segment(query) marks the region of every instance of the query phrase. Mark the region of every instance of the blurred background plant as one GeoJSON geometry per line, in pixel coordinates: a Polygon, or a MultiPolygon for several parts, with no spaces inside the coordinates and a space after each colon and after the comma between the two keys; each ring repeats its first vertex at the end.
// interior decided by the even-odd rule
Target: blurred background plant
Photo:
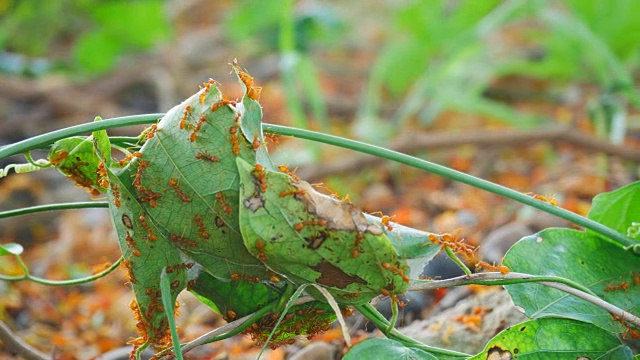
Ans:
{"type": "Polygon", "coordinates": [[[273,61],[266,75],[279,77],[279,83],[285,96],[289,122],[297,127],[313,127],[326,131],[330,128],[327,100],[328,87],[323,78],[347,76],[355,83],[367,82],[360,90],[361,100],[349,106],[358,108],[354,134],[368,140],[387,140],[412,119],[428,128],[443,112],[456,111],[474,117],[486,117],[510,126],[528,128],[555,121],[549,114],[520,111],[507,102],[518,98],[532,98],[525,89],[509,89],[509,80],[515,78],[542,80],[547,91],[535,93],[556,102],[568,102],[575,97],[575,85],[593,86],[597,92],[590,105],[594,119],[604,117],[606,134],[619,141],[624,136],[627,102],[634,108],[640,104],[640,97],[633,81],[638,68],[640,27],[634,16],[640,8],[634,0],[618,0],[608,4],[596,1],[465,1],[428,0],[397,3],[381,1],[366,7],[357,2],[349,5],[332,2],[246,0],[212,5],[200,2],[64,0],[46,4],[32,0],[19,1],[5,0],[0,5],[0,44],[3,48],[0,69],[4,74],[42,76],[54,73],[71,75],[78,81],[94,79],[113,69],[123,57],[136,53],[165,51],[188,60],[194,56],[210,57],[211,53],[196,51],[205,42],[224,47],[210,51],[260,62],[273,61]],[[176,51],[176,44],[191,48],[176,51]],[[495,86],[502,81],[507,88],[495,86]],[[196,30],[203,31],[190,39],[196,30]]]}
{"type": "Polygon", "coordinates": [[[163,1],[105,2],[93,0],[65,0],[44,4],[38,0],[14,1],[4,1],[2,12],[3,21],[0,27],[0,44],[7,52],[5,56],[15,55],[13,64],[10,57],[3,61],[2,68],[5,72],[26,74],[35,76],[59,69],[72,73],[80,72],[86,76],[96,75],[113,69],[118,58],[128,52],[146,50],[171,35],[171,27],[165,14],[163,1]],[[39,58],[39,62],[28,61],[39,58]]]}
{"type": "MultiPolygon", "coordinates": [[[[0,0],[0,146],[71,124],[89,122],[97,115],[108,117],[165,111],[195,91],[197,85],[211,77],[223,83],[223,91],[237,97],[241,93],[229,74],[228,64],[235,58],[252,73],[262,90],[265,121],[339,134],[421,156],[525,192],[555,193],[562,207],[585,214],[594,195],[637,179],[640,141],[639,94],[637,88],[640,60],[640,1],[552,0],[506,1],[490,0],[360,1],[166,0],[125,1],[69,0],[0,0]]],[[[459,227],[470,243],[477,244],[503,226],[512,226],[508,239],[560,222],[540,218],[498,198],[424,174],[327,147],[282,138],[269,144],[279,162],[300,168],[297,175],[308,180],[322,182],[368,210],[395,214],[397,222],[434,231],[450,231],[459,227]]],[[[39,216],[20,224],[1,222],[0,241],[27,243],[25,256],[29,256],[29,247],[57,240],[59,266],[44,261],[40,272],[65,277],[92,271],[74,264],[85,260],[73,256],[87,252],[78,218],[62,216],[56,223],[39,216]]],[[[78,191],[65,192],[55,175],[36,174],[32,179],[24,175],[0,179],[0,209],[65,199],[78,200],[78,191]]],[[[29,283],[7,289],[0,286],[0,294],[11,294],[0,302],[0,318],[25,319],[39,317],[20,300],[34,293],[29,283]]],[[[96,259],[117,257],[117,248],[113,240],[96,259]]],[[[85,326],[98,326],[106,320],[96,315],[99,307],[85,326]]],[[[54,346],[81,348],[56,336],[54,346]]],[[[117,281],[105,293],[128,290],[117,281]]],[[[65,306],[57,313],[87,316],[65,306]]],[[[132,134],[140,129],[117,129],[111,134],[132,134]]],[[[50,253],[31,251],[34,262],[50,253]]],[[[90,355],[116,345],[108,341],[90,355]]],[[[0,264],[0,272],[14,269],[13,264],[0,264]]],[[[92,212],[90,223],[100,223],[101,217],[92,212]]],[[[51,316],[50,304],[39,316],[51,316]]],[[[182,328],[194,318],[185,317],[182,328]]]]}

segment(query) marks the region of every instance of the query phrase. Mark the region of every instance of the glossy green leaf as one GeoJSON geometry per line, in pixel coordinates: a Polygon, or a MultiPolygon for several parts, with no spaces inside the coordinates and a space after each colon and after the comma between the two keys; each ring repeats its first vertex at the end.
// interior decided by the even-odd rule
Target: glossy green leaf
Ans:
{"type": "Polygon", "coordinates": [[[358,360],[362,359],[373,360],[401,359],[412,360],[425,360],[438,359],[437,357],[421,349],[407,347],[396,341],[384,338],[371,338],[361,342],[352,347],[343,358],[345,360],[358,360]]]}
{"type": "Polygon", "coordinates": [[[599,222],[619,232],[637,240],[640,244],[640,223],[640,193],[640,180],[613,191],[599,194],[594,197],[591,209],[588,214],[588,218],[599,222]]]}
{"type": "Polygon", "coordinates": [[[622,344],[620,340],[613,334],[594,325],[574,320],[555,318],[544,318],[529,321],[515,325],[501,332],[488,342],[483,351],[469,360],[492,359],[587,359],[607,359],[616,360],[633,359],[630,349],[622,344]]]}
{"type": "Polygon", "coordinates": [[[22,254],[22,253],[24,249],[21,244],[13,243],[7,243],[5,244],[0,244],[0,256],[9,255],[17,255],[15,256],[22,254]]]}
{"type": "MultiPolygon", "coordinates": [[[[640,263],[635,255],[588,233],[569,229],[547,229],[535,235],[525,237],[516,243],[506,254],[503,263],[513,271],[539,275],[552,275],[567,278],[583,285],[608,302],[637,315],[640,314],[640,287],[634,277],[640,275],[640,263]]],[[[515,304],[523,308],[527,316],[534,318],[549,317],[564,317],[592,323],[612,332],[622,332],[626,329],[618,322],[614,322],[612,316],[603,309],[569,294],[541,285],[527,284],[505,285],[515,304]]]]}

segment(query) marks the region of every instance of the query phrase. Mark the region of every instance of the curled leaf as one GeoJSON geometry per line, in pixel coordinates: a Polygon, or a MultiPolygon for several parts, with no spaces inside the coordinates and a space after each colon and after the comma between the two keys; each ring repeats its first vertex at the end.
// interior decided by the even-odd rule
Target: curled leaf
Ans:
{"type": "Polygon", "coordinates": [[[97,171],[100,165],[101,160],[96,153],[91,137],[70,137],[55,142],[51,147],[49,153],[49,160],[54,167],[77,185],[85,189],[94,195],[97,195],[106,191],[106,184],[99,182],[100,177],[97,171]]]}
{"type": "Polygon", "coordinates": [[[9,255],[14,255],[16,256],[21,255],[24,249],[21,244],[13,243],[9,243],[5,244],[0,244],[0,256],[9,255]]]}
{"type": "Polygon", "coordinates": [[[339,303],[354,304],[366,302],[379,294],[391,295],[403,293],[407,289],[409,278],[405,273],[409,271],[406,262],[400,258],[380,226],[368,220],[358,208],[348,202],[336,200],[317,192],[306,182],[294,179],[288,174],[267,170],[258,164],[254,166],[241,159],[237,159],[241,179],[240,198],[240,219],[242,235],[247,249],[274,271],[283,275],[295,284],[315,283],[327,288],[339,303]]]}

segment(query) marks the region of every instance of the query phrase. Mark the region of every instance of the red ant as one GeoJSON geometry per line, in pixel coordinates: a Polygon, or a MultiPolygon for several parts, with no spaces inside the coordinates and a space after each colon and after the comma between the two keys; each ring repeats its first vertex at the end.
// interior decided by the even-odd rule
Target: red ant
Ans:
{"type": "Polygon", "coordinates": [[[476,264],[476,268],[481,269],[483,268],[490,271],[498,271],[502,274],[506,274],[510,272],[510,269],[509,269],[501,263],[498,265],[493,264],[493,265],[483,261],[480,261],[476,264]]]}
{"type": "Polygon", "coordinates": [[[314,221],[316,220],[312,220],[310,221],[306,221],[298,223],[294,225],[294,230],[297,231],[301,231],[304,227],[308,225],[317,226],[325,226],[327,222],[325,221],[327,220],[320,220],[314,221]]]}
{"type": "Polygon", "coordinates": [[[206,101],[205,100],[207,94],[210,90],[211,86],[215,85],[216,81],[212,79],[209,79],[207,83],[203,83],[204,87],[204,89],[199,96],[199,103],[202,104],[206,101]]]}
{"type": "Polygon", "coordinates": [[[259,252],[259,257],[262,262],[266,262],[267,260],[266,255],[264,251],[264,241],[261,239],[257,239],[256,244],[256,248],[259,252]]]}
{"type": "Polygon", "coordinates": [[[200,236],[205,239],[209,239],[209,235],[210,236],[206,230],[206,228],[200,216],[201,215],[196,215],[195,218],[196,225],[197,225],[200,231],[200,236]]]}
{"type": "Polygon", "coordinates": [[[180,120],[179,125],[180,129],[184,129],[186,126],[186,120],[190,113],[192,109],[191,105],[187,105],[184,110],[183,112],[183,116],[180,120]]]}
{"type": "Polygon", "coordinates": [[[176,179],[170,177],[169,182],[169,186],[173,188],[177,193],[183,202],[187,203],[193,201],[178,187],[178,183],[176,179]]]}

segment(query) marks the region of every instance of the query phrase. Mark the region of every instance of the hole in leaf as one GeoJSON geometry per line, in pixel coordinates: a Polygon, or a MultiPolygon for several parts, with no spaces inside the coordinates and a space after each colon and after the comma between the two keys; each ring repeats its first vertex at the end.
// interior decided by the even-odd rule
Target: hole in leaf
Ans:
{"type": "Polygon", "coordinates": [[[495,347],[490,348],[487,353],[487,360],[509,360],[513,359],[511,352],[507,350],[504,350],[497,346],[493,346],[495,347]]]}

